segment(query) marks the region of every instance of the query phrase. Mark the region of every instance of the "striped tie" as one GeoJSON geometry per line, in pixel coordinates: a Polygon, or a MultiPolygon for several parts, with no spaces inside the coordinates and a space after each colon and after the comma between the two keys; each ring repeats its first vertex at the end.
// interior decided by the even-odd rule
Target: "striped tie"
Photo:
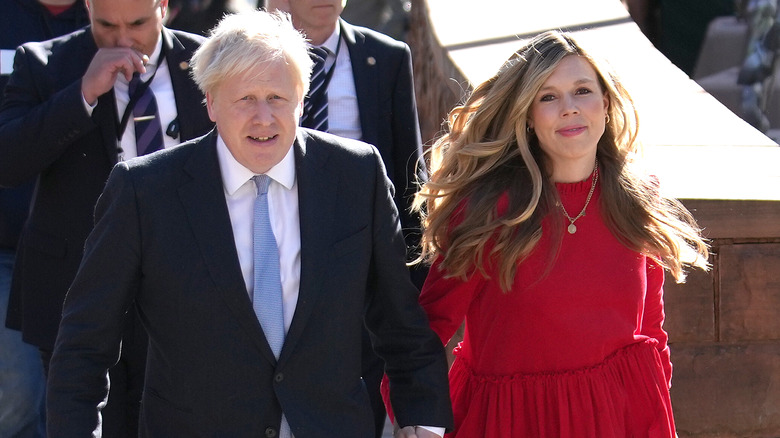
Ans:
{"type": "Polygon", "coordinates": [[[311,58],[314,63],[309,93],[304,102],[304,112],[301,122],[301,126],[327,132],[328,128],[328,104],[325,63],[329,52],[325,47],[311,47],[309,53],[311,58]]]}
{"type": "MultiPolygon", "coordinates": [[[[133,107],[133,116],[135,131],[137,151],[137,155],[140,156],[162,149],[164,145],[163,140],[162,130],[154,94],[148,85],[141,96],[139,96],[133,107]]],[[[141,82],[140,75],[136,72],[129,84],[129,94],[131,98],[134,96],[141,82]]]]}

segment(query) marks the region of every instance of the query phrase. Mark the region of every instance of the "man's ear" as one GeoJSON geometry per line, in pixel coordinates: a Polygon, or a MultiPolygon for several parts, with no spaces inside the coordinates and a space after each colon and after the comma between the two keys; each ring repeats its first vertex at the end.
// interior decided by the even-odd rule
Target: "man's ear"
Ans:
{"type": "Polygon", "coordinates": [[[213,103],[213,96],[211,92],[207,92],[206,95],[206,102],[207,110],[209,117],[212,122],[216,122],[216,119],[212,109],[213,103]]]}

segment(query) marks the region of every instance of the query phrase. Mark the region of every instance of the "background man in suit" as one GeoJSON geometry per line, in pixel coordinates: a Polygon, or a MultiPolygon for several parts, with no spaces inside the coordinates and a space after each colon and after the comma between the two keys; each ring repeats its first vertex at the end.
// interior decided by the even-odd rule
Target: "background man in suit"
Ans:
{"type": "Polygon", "coordinates": [[[405,249],[390,184],[378,153],[371,145],[297,127],[311,67],[304,39],[285,16],[255,11],[226,17],[192,59],[194,78],[206,95],[208,112],[218,128],[207,136],[176,148],[116,165],[97,205],[95,228],[88,239],[82,264],[66,299],[49,377],[47,406],[50,437],[88,436],[99,424],[99,405],[105,397],[106,371],[118,358],[121,327],[117,319],[135,304],[150,338],[142,414],[142,435],[152,437],[190,436],[273,437],[366,437],[374,433],[371,409],[360,373],[362,323],[371,330],[374,347],[386,362],[392,400],[404,437],[438,436],[422,426],[450,427],[451,419],[444,352],[417,303],[417,293],[404,263],[405,249]]]}
{"type": "MultiPolygon", "coordinates": [[[[353,139],[360,139],[377,147],[396,190],[395,199],[408,248],[414,250],[419,242],[420,217],[409,212],[416,189],[417,175],[425,179],[419,124],[414,93],[411,53],[407,45],[378,32],[362,27],[353,26],[339,17],[348,1],[344,0],[268,0],[268,7],[290,12],[294,26],[306,35],[312,46],[327,49],[327,58],[324,65],[327,78],[323,87],[327,94],[327,132],[353,139]]],[[[381,437],[386,416],[379,390],[384,364],[372,351],[367,331],[364,335],[363,376],[369,391],[375,416],[377,438],[381,437]]],[[[427,270],[419,264],[411,270],[413,282],[421,289],[427,270]]],[[[310,125],[305,106],[303,125],[319,129],[323,128],[310,125]]],[[[324,110],[315,103],[311,107],[312,113],[324,110]]],[[[317,101],[316,96],[310,96],[313,103],[317,101]]]]}
{"type": "MultiPolygon", "coordinates": [[[[92,227],[94,206],[112,167],[117,161],[138,155],[135,130],[146,117],[134,118],[128,83],[136,71],[144,82],[153,78],[148,88],[156,95],[157,119],[163,134],[158,137],[157,147],[169,147],[208,132],[212,125],[201,103],[203,96],[189,76],[188,60],[204,38],[162,28],[168,0],[87,0],[91,26],[54,40],[23,45],[17,51],[0,112],[0,185],[13,186],[37,177],[35,196],[18,248],[7,321],[7,326],[21,330],[25,341],[39,347],[46,367],[53,348],[66,291],[73,279],[82,255],[84,242],[92,227]]],[[[137,435],[137,416],[146,347],[146,336],[130,314],[123,346],[123,360],[112,372],[112,397],[105,414],[107,436],[137,435]]]]}
{"type": "MultiPolygon", "coordinates": [[[[45,382],[40,357],[36,348],[23,342],[19,331],[5,327],[5,323],[16,248],[29,207],[34,185],[34,178],[27,182],[14,188],[0,188],[0,437],[45,438],[45,418],[43,414],[45,382]]],[[[75,31],[88,24],[88,16],[83,0],[11,0],[3,3],[0,15],[0,94],[0,105],[2,105],[2,92],[13,68],[14,49],[25,42],[46,40],[75,31]]]]}

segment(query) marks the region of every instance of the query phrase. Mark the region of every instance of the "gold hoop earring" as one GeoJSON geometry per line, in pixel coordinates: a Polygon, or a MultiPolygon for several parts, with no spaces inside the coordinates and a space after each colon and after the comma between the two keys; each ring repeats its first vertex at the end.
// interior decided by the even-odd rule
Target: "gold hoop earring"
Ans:
{"type": "Polygon", "coordinates": [[[606,115],[605,121],[606,120],[605,124],[609,124],[610,122],[610,117],[608,113],[606,115]]]}

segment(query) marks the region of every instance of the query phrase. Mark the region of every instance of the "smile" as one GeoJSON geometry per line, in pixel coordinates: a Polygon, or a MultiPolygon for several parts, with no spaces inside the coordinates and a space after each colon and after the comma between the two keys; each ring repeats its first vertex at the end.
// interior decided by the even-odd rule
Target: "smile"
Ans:
{"type": "Polygon", "coordinates": [[[269,137],[257,137],[249,136],[252,140],[260,142],[265,142],[273,139],[276,138],[276,135],[269,137]]]}
{"type": "Polygon", "coordinates": [[[560,135],[567,136],[575,136],[585,131],[586,128],[583,126],[578,126],[576,127],[568,127],[557,131],[560,135]]]}

